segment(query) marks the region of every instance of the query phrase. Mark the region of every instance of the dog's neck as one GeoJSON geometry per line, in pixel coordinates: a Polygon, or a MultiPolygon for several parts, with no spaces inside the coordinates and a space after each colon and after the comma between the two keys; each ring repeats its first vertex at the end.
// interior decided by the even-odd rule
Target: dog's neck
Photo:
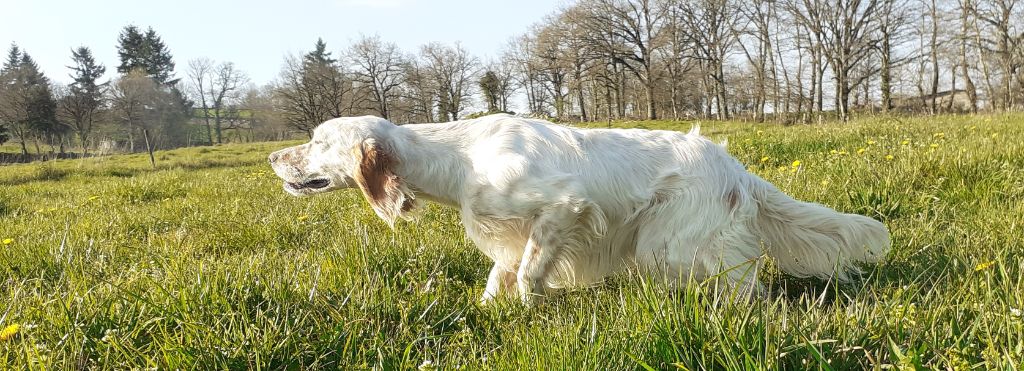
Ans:
{"type": "Polygon", "coordinates": [[[393,148],[398,159],[398,165],[395,170],[397,175],[415,192],[417,198],[422,198],[456,207],[461,207],[463,185],[466,180],[469,163],[465,156],[465,134],[459,125],[445,124],[415,124],[400,126],[392,131],[393,148]]]}

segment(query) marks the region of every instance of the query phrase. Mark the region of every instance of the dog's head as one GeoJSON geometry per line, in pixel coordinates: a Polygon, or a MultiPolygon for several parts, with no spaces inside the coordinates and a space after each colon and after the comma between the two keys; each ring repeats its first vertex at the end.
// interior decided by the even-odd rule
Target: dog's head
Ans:
{"type": "Polygon", "coordinates": [[[379,216],[391,225],[400,216],[414,207],[414,198],[412,193],[394,172],[398,161],[390,134],[399,127],[384,119],[370,116],[350,118],[338,118],[324,122],[315,129],[310,142],[271,153],[268,159],[274,171],[284,182],[284,190],[295,196],[305,196],[340,189],[358,187],[379,216]]]}

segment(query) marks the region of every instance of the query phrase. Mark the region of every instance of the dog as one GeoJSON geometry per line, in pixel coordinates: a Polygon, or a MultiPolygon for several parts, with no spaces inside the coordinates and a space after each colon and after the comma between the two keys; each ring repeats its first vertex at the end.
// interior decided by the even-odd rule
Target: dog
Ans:
{"type": "Polygon", "coordinates": [[[674,283],[715,279],[715,286],[758,296],[764,289],[756,274],[767,254],[782,270],[792,276],[847,280],[860,272],[858,264],[881,262],[890,248],[889,232],[881,222],[861,215],[840,213],[823,205],[795,200],[747,170],[721,146],[700,135],[698,127],[688,133],[637,129],[580,129],[508,115],[492,115],[476,119],[436,124],[396,125],[386,119],[370,116],[330,119],[317,127],[308,143],[273,152],[268,159],[288,194],[305,196],[347,188],[359,188],[376,214],[393,228],[397,219],[407,219],[424,199],[459,209],[467,235],[493,263],[481,302],[508,295],[532,305],[551,289],[593,284],[614,273],[628,269],[661,276],[674,283]]]}

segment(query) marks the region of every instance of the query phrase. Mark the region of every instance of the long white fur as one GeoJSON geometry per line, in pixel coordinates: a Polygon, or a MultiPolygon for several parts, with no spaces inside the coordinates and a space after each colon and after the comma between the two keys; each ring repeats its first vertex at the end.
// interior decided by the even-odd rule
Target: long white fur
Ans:
{"type": "Polygon", "coordinates": [[[886,255],[891,240],[884,224],[864,216],[839,213],[822,205],[794,200],[746,169],[720,146],[699,135],[698,127],[687,133],[630,129],[578,129],[507,115],[493,115],[477,119],[438,124],[396,125],[377,117],[338,118],[318,126],[310,143],[276,152],[271,159],[290,153],[291,160],[274,163],[275,172],[287,181],[300,181],[314,176],[331,177],[333,189],[350,187],[358,164],[350,149],[369,139],[384,143],[398,160],[394,171],[414,197],[436,201],[459,209],[467,234],[494,263],[482,300],[513,293],[529,303],[547,288],[592,284],[617,271],[633,268],[672,279],[718,279],[728,287],[739,287],[755,293],[762,288],[755,276],[766,251],[785,272],[797,276],[848,279],[858,262],[877,262],[886,255]]]}

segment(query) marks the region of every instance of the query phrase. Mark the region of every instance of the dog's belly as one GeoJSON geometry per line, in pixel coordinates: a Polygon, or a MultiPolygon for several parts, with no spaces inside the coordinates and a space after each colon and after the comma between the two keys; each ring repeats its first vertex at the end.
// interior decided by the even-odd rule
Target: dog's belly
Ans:
{"type": "MultiPolygon", "coordinates": [[[[546,284],[550,288],[578,287],[599,283],[607,276],[632,266],[636,247],[636,226],[631,225],[610,225],[604,236],[594,239],[592,244],[575,249],[564,249],[551,268],[546,284]]],[[[482,218],[478,215],[471,222],[463,220],[468,235],[474,242],[479,250],[498,265],[511,272],[517,272],[529,237],[529,226],[527,222],[515,219],[482,218]]]]}

